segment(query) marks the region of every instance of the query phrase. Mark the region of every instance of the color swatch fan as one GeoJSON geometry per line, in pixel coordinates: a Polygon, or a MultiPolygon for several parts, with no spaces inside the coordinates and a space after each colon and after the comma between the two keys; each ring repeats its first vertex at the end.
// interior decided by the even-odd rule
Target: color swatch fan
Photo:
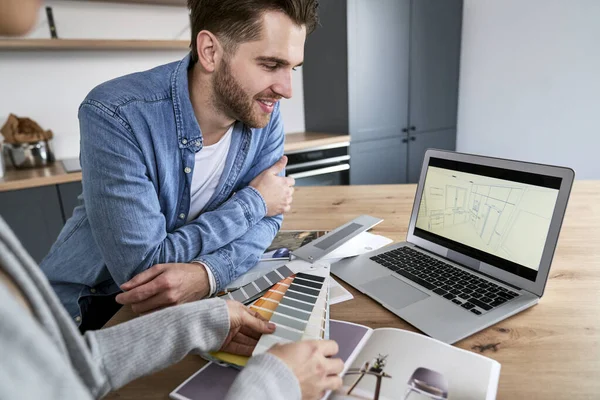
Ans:
{"type": "MultiPolygon", "coordinates": [[[[253,352],[254,356],[265,352],[275,344],[280,344],[302,340],[321,339],[327,339],[329,335],[329,265],[325,263],[315,263],[307,266],[304,270],[280,280],[266,291],[260,298],[250,305],[251,309],[258,312],[262,316],[276,325],[275,333],[262,335],[253,352]]],[[[220,363],[224,362],[236,366],[244,366],[249,358],[222,352],[211,353],[209,358],[213,361],[220,363]]]]}
{"type": "Polygon", "coordinates": [[[272,334],[263,334],[253,352],[253,356],[265,352],[275,344],[314,339],[328,338],[327,326],[328,316],[329,280],[329,266],[325,264],[314,264],[304,272],[298,273],[279,282],[249,308],[258,312],[267,319],[276,324],[276,331],[272,334]]]}
{"type": "Polygon", "coordinates": [[[261,296],[270,288],[281,280],[291,276],[298,272],[302,272],[311,268],[313,264],[302,260],[293,260],[287,262],[283,265],[265,274],[237,289],[221,293],[217,296],[231,299],[246,304],[250,304],[261,296]]]}

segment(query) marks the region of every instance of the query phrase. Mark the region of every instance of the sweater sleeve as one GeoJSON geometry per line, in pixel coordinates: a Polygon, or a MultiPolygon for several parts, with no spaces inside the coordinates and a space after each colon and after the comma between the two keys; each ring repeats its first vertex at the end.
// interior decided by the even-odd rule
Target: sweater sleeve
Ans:
{"type": "Polygon", "coordinates": [[[269,353],[264,353],[251,359],[237,377],[227,395],[226,400],[285,399],[301,399],[301,392],[298,380],[293,373],[284,362],[277,357],[269,353]]]}
{"type": "MultiPolygon", "coordinates": [[[[123,386],[133,380],[165,368],[178,362],[190,353],[197,354],[214,351],[220,348],[229,331],[229,314],[225,300],[217,298],[199,301],[165,309],[112,327],[96,331],[87,331],[84,337],[91,352],[93,360],[105,375],[108,383],[102,396],[123,386]]],[[[227,396],[227,400],[258,399],[301,399],[301,394],[298,380],[284,362],[275,356],[267,353],[252,358],[236,379],[227,396]]]]}
{"type": "Polygon", "coordinates": [[[85,334],[85,339],[91,352],[94,361],[107,377],[109,391],[115,390],[137,378],[165,368],[181,360],[189,353],[202,353],[216,350],[220,348],[229,331],[229,316],[225,301],[221,299],[209,299],[168,308],[112,327],[96,331],[90,331],[85,334]]]}

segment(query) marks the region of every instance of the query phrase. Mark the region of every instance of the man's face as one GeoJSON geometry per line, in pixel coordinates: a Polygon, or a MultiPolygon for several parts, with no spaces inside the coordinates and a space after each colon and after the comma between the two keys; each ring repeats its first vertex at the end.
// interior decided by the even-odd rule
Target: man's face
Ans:
{"type": "Polygon", "coordinates": [[[276,102],[282,98],[291,98],[292,94],[291,80],[294,68],[302,63],[304,56],[304,46],[306,35],[305,27],[295,25],[284,13],[268,12],[263,15],[261,38],[256,41],[240,43],[233,55],[225,55],[213,77],[214,102],[217,108],[229,117],[240,121],[253,128],[261,128],[267,125],[276,102]]]}

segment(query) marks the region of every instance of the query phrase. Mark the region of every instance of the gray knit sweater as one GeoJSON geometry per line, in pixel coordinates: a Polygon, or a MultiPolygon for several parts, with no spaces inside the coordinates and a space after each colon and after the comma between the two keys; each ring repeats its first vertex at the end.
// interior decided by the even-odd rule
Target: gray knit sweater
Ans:
{"type": "MultiPolygon", "coordinates": [[[[0,266],[16,284],[33,309],[33,318],[0,280],[0,399],[82,399],[99,398],[139,377],[167,367],[191,353],[200,353],[219,349],[229,330],[229,318],[225,302],[217,298],[169,308],[110,328],[89,332],[82,337],[36,264],[25,251],[4,221],[0,217],[0,266]]],[[[268,353],[253,358],[239,375],[228,394],[227,399],[299,399],[301,395],[298,381],[288,367],[278,358],[268,353]]],[[[173,382],[174,387],[181,382],[173,382]]]]}

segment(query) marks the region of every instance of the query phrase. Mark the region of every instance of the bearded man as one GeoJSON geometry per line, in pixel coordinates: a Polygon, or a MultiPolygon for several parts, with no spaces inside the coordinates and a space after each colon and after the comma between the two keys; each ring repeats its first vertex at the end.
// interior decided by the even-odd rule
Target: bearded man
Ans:
{"type": "Polygon", "coordinates": [[[303,62],[305,38],[317,25],[317,2],[313,0],[189,0],[192,36],[191,51],[183,60],[112,80],[93,89],[80,106],[80,159],[83,177],[82,204],[75,209],[41,266],[61,301],[81,330],[98,329],[124,304],[129,304],[139,314],[211,296],[254,265],[280,228],[283,214],[291,208],[294,180],[283,173],[287,160],[283,155],[284,133],[278,100],[292,97],[292,73],[303,62]]]}

